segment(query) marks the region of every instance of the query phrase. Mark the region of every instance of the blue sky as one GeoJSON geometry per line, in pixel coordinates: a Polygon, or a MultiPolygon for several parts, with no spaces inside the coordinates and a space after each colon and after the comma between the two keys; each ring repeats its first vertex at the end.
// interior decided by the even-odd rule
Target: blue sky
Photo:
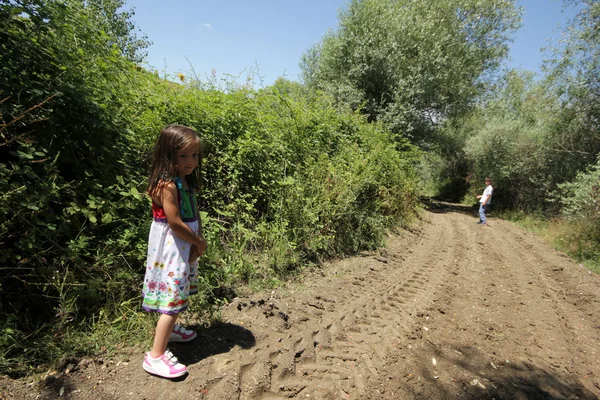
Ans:
{"type": "MultiPolygon", "coordinates": [[[[272,84],[278,76],[283,76],[296,81],[300,72],[299,64],[303,53],[322,38],[328,29],[336,29],[338,10],[346,4],[346,0],[172,0],[127,0],[125,8],[135,8],[133,20],[136,25],[153,43],[149,49],[148,64],[155,69],[173,75],[179,72],[189,76],[193,68],[200,80],[208,80],[214,69],[218,80],[226,74],[235,77],[238,82],[243,83],[248,75],[258,70],[265,86],[272,84]]],[[[519,4],[524,7],[523,26],[517,34],[511,49],[509,66],[522,68],[537,72],[543,57],[539,50],[551,37],[555,42],[560,36],[558,26],[566,24],[566,19],[573,16],[574,11],[562,12],[562,2],[558,0],[519,0],[519,4]]],[[[260,85],[258,74],[254,74],[255,85],[260,85]]]]}

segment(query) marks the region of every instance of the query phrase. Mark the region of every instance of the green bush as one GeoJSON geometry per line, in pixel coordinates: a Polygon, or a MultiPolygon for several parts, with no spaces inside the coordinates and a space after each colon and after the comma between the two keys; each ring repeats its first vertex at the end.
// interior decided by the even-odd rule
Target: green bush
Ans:
{"type": "Polygon", "coordinates": [[[562,215],[573,225],[576,236],[572,242],[577,244],[572,252],[583,259],[595,259],[597,264],[600,260],[600,157],[599,161],[584,172],[580,172],[573,181],[558,185],[558,189],[553,195],[553,199],[560,204],[562,215]]]}
{"type": "Polygon", "coordinates": [[[1,339],[2,371],[12,372],[21,370],[23,365],[40,363],[53,359],[68,348],[63,339],[74,324],[93,316],[117,299],[131,296],[131,291],[139,277],[139,269],[129,267],[139,260],[145,251],[135,239],[146,230],[139,222],[148,204],[139,192],[141,180],[140,159],[125,130],[127,116],[121,111],[129,102],[128,82],[136,75],[132,62],[145,43],[131,35],[128,14],[115,11],[124,3],[118,1],[82,2],[11,1],[0,4],[0,83],[0,109],[2,120],[0,127],[0,190],[2,197],[0,204],[0,259],[4,267],[0,272],[1,339]],[[16,365],[13,360],[25,360],[16,365]]]}

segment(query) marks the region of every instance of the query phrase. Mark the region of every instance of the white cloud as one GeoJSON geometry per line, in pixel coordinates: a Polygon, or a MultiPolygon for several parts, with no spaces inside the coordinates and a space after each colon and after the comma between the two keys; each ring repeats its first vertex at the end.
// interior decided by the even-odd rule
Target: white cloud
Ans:
{"type": "Polygon", "coordinates": [[[212,28],[211,24],[207,23],[201,23],[200,26],[202,28],[210,29],[212,28]]]}

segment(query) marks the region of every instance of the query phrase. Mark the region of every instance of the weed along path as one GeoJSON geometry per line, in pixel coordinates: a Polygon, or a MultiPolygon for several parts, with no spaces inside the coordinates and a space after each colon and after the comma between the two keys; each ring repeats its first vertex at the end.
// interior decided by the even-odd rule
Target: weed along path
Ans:
{"type": "Polygon", "coordinates": [[[523,230],[507,222],[492,218],[489,227],[476,225],[476,217],[465,207],[433,203],[416,229],[390,238],[385,250],[330,263],[298,282],[265,294],[235,300],[221,311],[224,323],[204,332],[194,342],[171,347],[180,360],[189,366],[190,375],[175,382],[149,376],[141,367],[142,353],[129,355],[127,359],[74,361],[70,367],[35,385],[3,381],[5,398],[39,398],[109,399],[491,399],[600,399],[600,278],[523,230]]]}

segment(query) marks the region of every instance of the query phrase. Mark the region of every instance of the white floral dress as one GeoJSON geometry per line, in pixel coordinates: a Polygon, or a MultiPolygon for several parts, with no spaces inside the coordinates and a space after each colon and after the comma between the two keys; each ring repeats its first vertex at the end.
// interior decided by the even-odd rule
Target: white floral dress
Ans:
{"type": "MultiPolygon", "coordinates": [[[[143,299],[142,308],[147,311],[152,311],[167,314],[177,314],[186,309],[189,304],[188,297],[198,292],[197,280],[198,266],[197,260],[192,263],[188,263],[191,244],[174,235],[166,219],[163,208],[152,202],[153,220],[150,230],[145,274],[143,286],[143,299]]],[[[184,189],[180,178],[176,178],[175,183],[177,187],[182,221],[195,232],[199,233],[199,219],[194,191],[184,189]]]]}

